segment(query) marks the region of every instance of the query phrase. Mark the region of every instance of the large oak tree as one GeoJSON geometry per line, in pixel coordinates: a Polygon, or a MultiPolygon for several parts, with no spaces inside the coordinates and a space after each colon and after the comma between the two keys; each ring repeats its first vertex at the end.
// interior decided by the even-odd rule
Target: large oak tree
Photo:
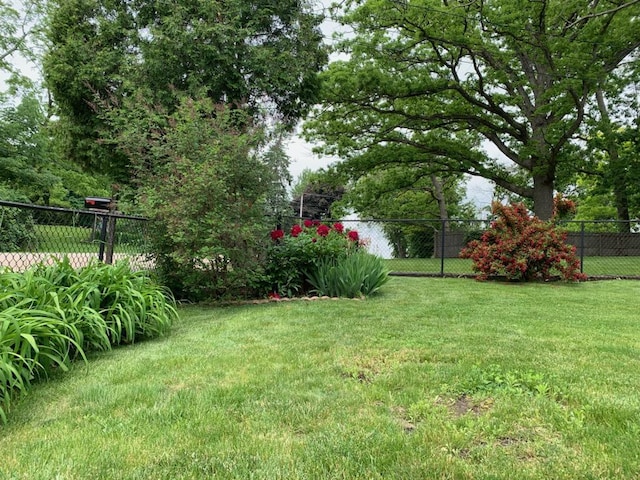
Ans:
{"type": "MultiPolygon", "coordinates": [[[[402,144],[413,147],[427,160],[413,166],[441,175],[454,171],[485,177],[506,190],[532,200],[535,214],[546,219],[552,215],[554,189],[577,171],[575,149],[571,142],[583,123],[589,104],[595,105],[597,87],[640,47],[640,29],[636,28],[640,12],[639,0],[468,0],[353,0],[345,2],[338,19],[353,32],[337,44],[345,59],[333,62],[323,76],[323,105],[306,125],[307,136],[324,142],[324,151],[348,159],[358,158],[374,145],[402,144]],[[491,143],[499,155],[487,155],[487,144],[491,143]]],[[[388,164],[399,161],[391,157],[382,160],[388,164]]]]}

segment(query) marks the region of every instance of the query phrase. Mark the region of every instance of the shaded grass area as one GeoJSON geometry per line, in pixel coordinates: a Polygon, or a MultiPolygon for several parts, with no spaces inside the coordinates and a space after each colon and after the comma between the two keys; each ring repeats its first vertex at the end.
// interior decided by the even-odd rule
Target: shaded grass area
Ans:
{"type": "Polygon", "coordinates": [[[366,300],[301,301],[227,307],[186,307],[169,337],[94,356],[87,367],[77,366],[71,373],[39,386],[17,405],[0,436],[0,478],[131,479],[251,478],[264,479],[290,478],[409,479],[440,478],[511,479],[637,478],[640,471],[637,443],[640,425],[640,327],[635,300],[640,292],[640,283],[625,281],[572,284],[511,284],[481,283],[470,280],[393,278],[377,297],[366,300]]]}
{"type": "MultiPolygon", "coordinates": [[[[583,267],[584,271],[587,275],[598,276],[636,276],[640,277],[640,257],[622,256],[617,257],[585,257],[583,267]]],[[[437,274],[441,272],[442,268],[442,260],[438,258],[432,258],[424,259],[412,258],[410,259],[386,259],[385,263],[391,272],[404,272],[427,273],[437,274]]],[[[468,259],[450,258],[444,258],[444,273],[449,274],[473,274],[472,261],[468,259]]]]}

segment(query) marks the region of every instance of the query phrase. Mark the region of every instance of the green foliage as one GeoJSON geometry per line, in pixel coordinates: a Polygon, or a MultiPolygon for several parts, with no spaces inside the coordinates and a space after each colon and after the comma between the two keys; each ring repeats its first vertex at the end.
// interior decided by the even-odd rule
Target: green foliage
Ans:
{"type": "Polygon", "coordinates": [[[280,295],[290,297],[307,293],[310,289],[309,276],[324,262],[339,262],[354,252],[358,250],[358,236],[355,230],[345,231],[342,223],[336,223],[330,226],[318,221],[304,220],[304,226],[294,225],[289,233],[285,234],[282,230],[275,230],[271,232],[272,244],[267,251],[264,283],[267,290],[280,295]]]}
{"type": "Polygon", "coordinates": [[[341,180],[329,172],[323,170],[317,171],[311,171],[307,169],[301,174],[293,188],[293,198],[290,204],[294,214],[302,218],[325,219],[338,218],[340,213],[336,208],[345,192],[345,188],[341,180]]]}
{"type": "Polygon", "coordinates": [[[211,101],[183,98],[177,110],[171,114],[146,104],[143,99],[132,99],[126,110],[111,110],[108,118],[117,129],[118,136],[112,140],[130,157],[139,187],[139,209],[149,219],[150,245],[161,280],[177,297],[197,301],[223,297],[253,297],[254,271],[261,255],[268,230],[265,216],[266,200],[278,178],[272,166],[259,155],[264,137],[260,129],[250,127],[251,119],[245,112],[215,104],[211,101]]]}
{"type": "Polygon", "coordinates": [[[32,381],[46,377],[58,371],[66,371],[71,361],[90,351],[108,350],[113,346],[166,334],[177,315],[175,304],[169,292],[153,283],[145,272],[133,272],[126,263],[114,265],[93,264],[78,271],[74,270],[66,258],[51,266],[39,265],[23,273],[16,273],[6,270],[0,273],[0,419],[4,420],[14,398],[27,390],[32,381]]]}
{"type": "Polygon", "coordinates": [[[474,261],[473,270],[479,272],[478,278],[483,280],[503,276],[510,280],[549,280],[558,274],[562,279],[570,281],[583,280],[587,277],[581,273],[579,260],[575,254],[575,247],[564,243],[566,233],[561,232],[556,225],[530,216],[522,203],[509,206],[494,202],[493,213],[495,217],[489,229],[482,235],[481,239],[472,241],[460,254],[461,258],[470,258],[474,261]]]}
{"type": "Polygon", "coordinates": [[[2,184],[21,193],[26,196],[33,202],[42,200],[47,203],[54,189],[60,180],[54,172],[54,166],[48,151],[50,140],[43,128],[46,121],[45,113],[39,99],[33,91],[28,91],[20,100],[17,105],[10,105],[0,109],[0,177],[2,184]]]}
{"type": "MultiPolygon", "coordinates": [[[[37,241],[34,221],[33,216],[31,211],[24,209],[5,207],[0,206],[0,250],[6,252],[27,250],[36,247],[37,241]]],[[[28,199],[16,192],[5,188],[0,185],[0,199],[8,201],[24,202],[28,202],[28,199]]]]}
{"type": "Polygon", "coordinates": [[[352,298],[371,295],[379,290],[388,280],[388,272],[381,258],[361,250],[343,258],[335,259],[324,259],[318,263],[315,269],[311,270],[307,276],[309,282],[312,286],[314,292],[321,296],[343,297],[352,298]]]}
{"type": "Polygon", "coordinates": [[[468,173],[481,176],[534,203],[534,213],[544,220],[552,217],[554,188],[563,186],[580,168],[572,141],[585,117],[586,105],[593,100],[596,89],[623,63],[632,64],[640,43],[636,21],[640,8],[638,2],[626,2],[615,9],[607,2],[590,3],[579,0],[466,2],[366,0],[342,3],[335,18],[349,33],[336,43],[336,53],[343,54],[322,73],[322,103],[304,126],[308,136],[324,142],[323,153],[336,155],[350,163],[359,161],[370,152],[392,146],[408,147],[416,156],[409,164],[404,156],[378,155],[374,163],[402,163],[422,172],[442,175],[468,173]],[[486,141],[502,153],[501,159],[490,153],[486,141]]]}
{"type": "Polygon", "coordinates": [[[93,171],[109,175],[119,182],[128,183],[131,179],[126,156],[102,139],[111,137],[111,127],[97,114],[103,101],[124,109],[123,100],[144,91],[147,102],[173,112],[179,103],[179,93],[250,110],[255,118],[270,116],[290,129],[317,99],[318,82],[317,73],[327,60],[318,26],[321,20],[307,2],[260,0],[248,3],[242,0],[202,2],[181,1],[168,3],[159,0],[122,2],[106,0],[53,0],[47,19],[48,47],[43,63],[45,78],[58,108],[60,139],[65,156],[93,171]]]}
{"type": "Polygon", "coordinates": [[[477,366],[470,370],[468,378],[459,385],[450,388],[452,393],[458,395],[493,395],[497,394],[510,395],[543,396],[558,400],[563,399],[563,393],[553,386],[553,382],[545,378],[542,374],[529,370],[525,371],[511,370],[506,370],[499,365],[492,364],[483,369],[477,366]]]}

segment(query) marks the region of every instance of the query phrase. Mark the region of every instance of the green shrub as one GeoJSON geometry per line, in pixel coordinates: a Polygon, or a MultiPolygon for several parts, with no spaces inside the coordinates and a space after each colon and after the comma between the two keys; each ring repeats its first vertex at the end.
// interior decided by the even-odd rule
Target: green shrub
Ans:
{"type": "MultiPolygon", "coordinates": [[[[27,251],[36,247],[37,241],[35,231],[35,224],[32,211],[27,209],[12,207],[8,207],[0,206],[0,250],[5,252],[22,251],[27,251]]],[[[11,201],[29,203],[28,199],[16,193],[6,189],[0,186],[0,199],[11,201]]]]}
{"type": "Polygon", "coordinates": [[[493,277],[505,277],[509,280],[549,280],[556,276],[574,281],[586,278],[580,271],[580,263],[575,254],[575,247],[565,243],[566,233],[562,231],[552,222],[545,222],[534,216],[530,216],[524,204],[505,205],[495,202],[492,207],[495,218],[488,230],[484,232],[480,240],[471,241],[466,248],[461,251],[460,257],[473,259],[473,269],[479,273],[478,279],[487,279],[493,277]]]}
{"type": "Polygon", "coordinates": [[[379,257],[363,251],[359,251],[342,258],[332,259],[323,259],[319,264],[316,269],[309,273],[308,279],[312,286],[315,293],[322,296],[345,297],[352,298],[370,295],[374,293],[388,281],[388,271],[383,262],[379,257]]]}
{"type": "Polygon", "coordinates": [[[169,287],[177,298],[193,301],[200,301],[219,298],[241,298],[255,295],[252,287],[255,269],[264,246],[264,238],[268,230],[265,220],[265,198],[276,179],[268,162],[259,154],[265,137],[259,128],[254,128],[247,112],[217,104],[206,98],[196,99],[181,97],[175,111],[168,112],[148,103],[141,97],[131,100],[130,108],[113,110],[110,120],[115,122],[117,136],[113,140],[129,157],[138,195],[140,213],[148,218],[149,248],[155,259],[157,272],[163,284],[169,287]]]}
{"type": "Polygon", "coordinates": [[[272,243],[267,252],[264,282],[268,291],[284,296],[291,297],[307,293],[312,288],[307,278],[324,262],[330,262],[344,258],[359,249],[358,235],[356,230],[345,230],[341,223],[335,223],[331,226],[317,221],[305,220],[303,225],[294,225],[288,234],[279,229],[271,232],[272,243]]]}

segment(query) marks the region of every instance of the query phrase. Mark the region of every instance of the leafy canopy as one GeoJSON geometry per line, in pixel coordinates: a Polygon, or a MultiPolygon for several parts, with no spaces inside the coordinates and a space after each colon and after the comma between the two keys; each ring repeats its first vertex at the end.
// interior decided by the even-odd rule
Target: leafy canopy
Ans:
{"type": "Polygon", "coordinates": [[[163,108],[170,114],[178,107],[176,92],[195,98],[205,97],[216,103],[224,103],[249,110],[254,118],[274,119],[291,128],[317,98],[318,83],[317,72],[325,63],[326,55],[318,27],[320,19],[306,2],[295,0],[217,1],[182,1],[53,0],[47,22],[49,47],[44,59],[45,78],[57,105],[62,127],[66,130],[66,155],[87,168],[108,174],[125,183],[130,177],[126,157],[111,144],[99,141],[109,135],[109,127],[96,112],[96,107],[105,101],[121,108],[123,99],[142,94],[146,102],[163,108]]]}
{"type": "Polygon", "coordinates": [[[334,61],[323,75],[322,104],[306,124],[307,137],[324,142],[323,152],[338,155],[350,161],[376,145],[402,144],[415,148],[425,159],[415,167],[436,173],[459,172],[485,177],[504,189],[533,201],[535,213],[542,218],[552,217],[554,189],[575,171],[572,140],[581,125],[597,85],[639,48],[640,36],[636,20],[640,11],[640,2],[564,0],[504,0],[457,2],[438,0],[393,1],[389,0],[352,0],[344,3],[344,10],[335,18],[354,32],[343,38],[336,48],[348,58],[334,61]],[[487,155],[487,145],[491,143],[496,154],[487,155]]]}

